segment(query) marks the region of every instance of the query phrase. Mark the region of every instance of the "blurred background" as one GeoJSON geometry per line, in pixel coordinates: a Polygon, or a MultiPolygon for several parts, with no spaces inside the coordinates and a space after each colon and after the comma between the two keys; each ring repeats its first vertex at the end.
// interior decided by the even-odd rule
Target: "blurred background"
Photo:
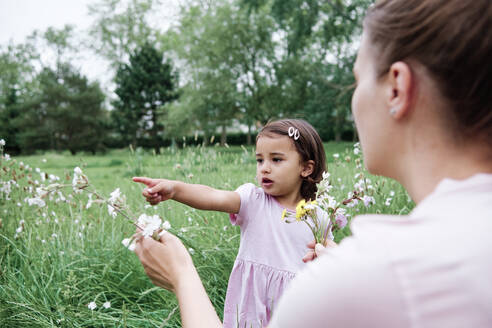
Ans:
{"type": "Polygon", "coordinates": [[[159,149],[170,145],[197,144],[251,144],[258,129],[269,120],[284,117],[304,118],[315,126],[325,141],[354,141],[356,137],[350,110],[353,79],[352,68],[360,36],[362,14],[372,1],[364,0],[89,0],[68,1],[2,0],[0,4],[0,137],[6,140],[6,152],[16,155],[49,151],[90,152],[94,153],[128,146],[159,149]]]}

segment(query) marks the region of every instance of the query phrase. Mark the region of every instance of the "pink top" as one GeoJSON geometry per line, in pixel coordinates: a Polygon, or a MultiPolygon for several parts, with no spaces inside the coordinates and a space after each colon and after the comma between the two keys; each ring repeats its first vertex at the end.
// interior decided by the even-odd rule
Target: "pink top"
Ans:
{"type": "Polygon", "coordinates": [[[270,319],[272,308],[275,307],[284,289],[294,276],[296,272],[304,266],[302,259],[307,250],[306,244],[313,239],[312,233],[304,222],[288,224],[281,220],[283,208],[275,199],[253,184],[249,183],[241,186],[236,190],[240,195],[241,203],[238,215],[231,215],[231,223],[240,226],[241,234],[241,240],[239,250],[229,280],[225,304],[223,327],[238,327],[238,318],[240,327],[264,327],[270,319]]]}
{"type": "Polygon", "coordinates": [[[325,254],[305,267],[288,288],[277,308],[270,327],[447,327],[492,327],[492,174],[478,174],[464,181],[444,179],[433,192],[415,208],[409,216],[370,215],[357,217],[352,226],[353,237],[347,238],[337,248],[328,250],[325,254]]]}

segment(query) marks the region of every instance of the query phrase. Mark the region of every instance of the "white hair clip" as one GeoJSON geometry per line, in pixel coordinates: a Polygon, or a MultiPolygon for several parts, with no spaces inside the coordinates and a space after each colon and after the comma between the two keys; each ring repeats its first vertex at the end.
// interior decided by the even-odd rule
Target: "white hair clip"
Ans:
{"type": "Polygon", "coordinates": [[[293,137],[295,139],[293,140],[298,140],[300,136],[299,130],[294,128],[294,127],[290,126],[292,127],[289,127],[288,132],[289,137],[293,137]]]}

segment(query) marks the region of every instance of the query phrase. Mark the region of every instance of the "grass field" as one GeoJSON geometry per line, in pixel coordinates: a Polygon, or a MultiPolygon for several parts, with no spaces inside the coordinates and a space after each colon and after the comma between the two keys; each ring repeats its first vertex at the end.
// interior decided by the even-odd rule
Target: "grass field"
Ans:
{"type": "MultiPolygon", "coordinates": [[[[106,197],[116,188],[120,188],[134,214],[157,214],[171,223],[172,229],[188,247],[217,312],[221,315],[229,275],[239,244],[239,229],[230,225],[227,214],[195,210],[170,200],[149,209],[141,195],[142,186],[132,182],[130,177],[139,175],[176,179],[231,190],[246,182],[254,182],[256,166],[253,147],[195,147],[180,149],[165,149],[158,155],[151,152],[124,150],[112,151],[104,155],[76,155],[50,153],[33,156],[2,159],[0,173],[0,327],[180,327],[179,312],[175,298],[172,294],[152,285],[134,254],[121,245],[121,240],[134,234],[135,228],[120,216],[114,219],[108,213],[106,206],[95,204],[86,210],[87,193],[72,194],[70,187],[63,193],[64,201],[56,194],[46,197],[46,207],[28,206],[26,198],[33,197],[35,187],[49,182],[41,180],[44,173],[59,177],[61,182],[70,184],[74,166],[80,166],[89,179],[90,187],[106,197]],[[98,306],[92,310],[87,306],[93,301],[98,306]]],[[[375,198],[376,204],[366,208],[362,203],[350,210],[352,215],[367,213],[406,214],[414,206],[401,186],[392,180],[363,174],[371,180],[368,192],[375,198]]],[[[356,168],[352,143],[329,143],[325,145],[327,153],[328,169],[332,175],[333,194],[339,201],[344,198],[358,180],[355,175],[362,172],[356,168]]],[[[336,234],[337,241],[351,232],[348,227],[336,234]]],[[[307,229],[301,223],[298,229],[307,229]]]]}

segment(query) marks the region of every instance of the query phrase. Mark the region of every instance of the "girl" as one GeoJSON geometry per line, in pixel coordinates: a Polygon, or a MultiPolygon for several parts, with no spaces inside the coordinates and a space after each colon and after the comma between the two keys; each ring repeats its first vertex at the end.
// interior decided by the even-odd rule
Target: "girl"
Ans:
{"type": "Polygon", "coordinates": [[[224,310],[224,327],[265,326],[270,319],[273,308],[287,285],[303,265],[302,258],[306,249],[306,245],[312,238],[312,232],[297,225],[289,225],[280,220],[284,208],[290,211],[295,211],[296,204],[302,199],[315,199],[316,185],[322,178],[322,173],[326,170],[325,153],[321,139],[313,127],[304,120],[285,119],[268,123],[259,133],[256,140],[257,178],[260,188],[250,183],[242,185],[235,191],[219,190],[206,186],[162,179],[135,177],[132,181],[144,183],[147,187],[143,193],[149,203],[153,205],[165,200],[172,199],[198,209],[219,211],[230,213],[231,224],[240,226],[241,236],[239,251],[230,276],[224,310]]]}

